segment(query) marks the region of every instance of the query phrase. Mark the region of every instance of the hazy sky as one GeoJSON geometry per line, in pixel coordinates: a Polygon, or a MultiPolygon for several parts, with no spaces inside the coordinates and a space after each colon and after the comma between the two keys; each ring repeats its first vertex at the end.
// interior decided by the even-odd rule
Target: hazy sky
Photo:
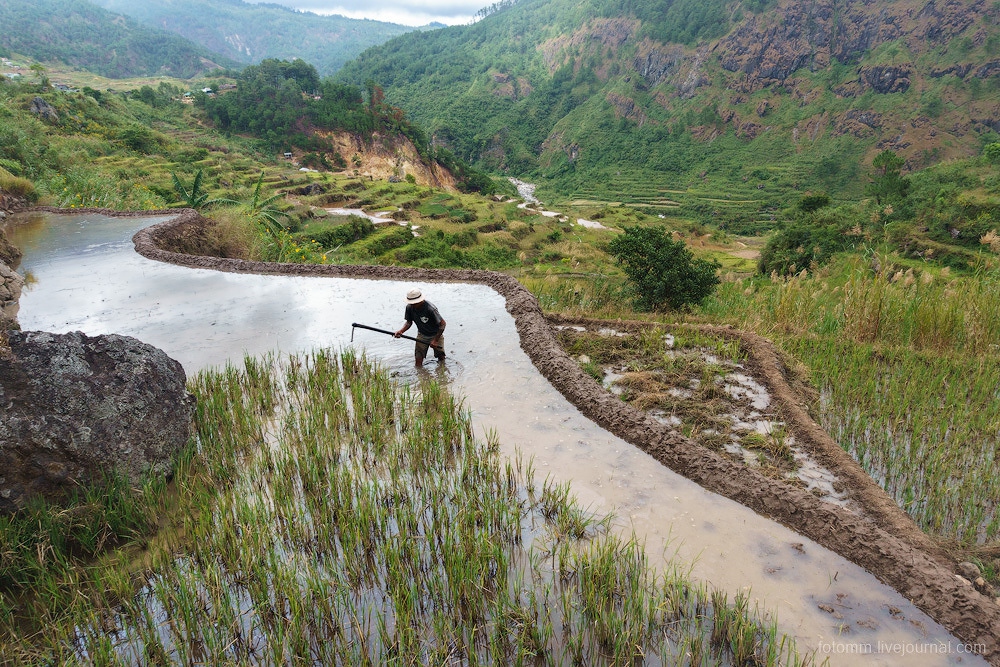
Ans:
{"type": "MultiPolygon", "coordinates": [[[[351,18],[364,18],[414,26],[425,25],[434,21],[450,25],[468,24],[476,12],[483,7],[492,4],[493,0],[266,0],[270,2],[318,14],[337,14],[351,18]]],[[[252,2],[265,0],[246,0],[252,2]]]]}

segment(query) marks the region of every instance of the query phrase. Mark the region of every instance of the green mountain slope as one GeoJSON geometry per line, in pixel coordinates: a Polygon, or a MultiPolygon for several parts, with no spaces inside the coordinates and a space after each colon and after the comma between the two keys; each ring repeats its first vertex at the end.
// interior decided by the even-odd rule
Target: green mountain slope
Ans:
{"type": "Polygon", "coordinates": [[[812,188],[843,197],[861,195],[872,157],[886,148],[898,152],[911,170],[954,157],[976,154],[1000,131],[1000,4],[961,0],[942,5],[924,0],[841,0],[729,2],[725,0],[526,0],[495,4],[494,11],[476,24],[402,36],[364,53],[336,76],[355,84],[371,80],[384,87],[388,98],[457,154],[489,169],[534,177],[542,190],[580,199],[611,200],[668,211],[679,207],[712,218],[767,219],[771,210],[812,188]]]}
{"type": "Polygon", "coordinates": [[[44,62],[57,61],[108,77],[117,78],[158,74],[186,78],[221,67],[233,66],[237,63],[171,33],[142,26],[135,21],[110,12],[82,0],[0,0],[0,47],[44,62]]]}
{"type": "Polygon", "coordinates": [[[93,0],[96,5],[134,18],[146,25],[153,26],[178,34],[213,51],[243,63],[257,63],[266,58],[286,59],[299,58],[313,64],[322,75],[332,74],[346,62],[368,48],[410,31],[412,27],[376,21],[351,19],[340,16],[324,16],[297,11],[273,4],[255,4],[235,0],[93,0]]]}

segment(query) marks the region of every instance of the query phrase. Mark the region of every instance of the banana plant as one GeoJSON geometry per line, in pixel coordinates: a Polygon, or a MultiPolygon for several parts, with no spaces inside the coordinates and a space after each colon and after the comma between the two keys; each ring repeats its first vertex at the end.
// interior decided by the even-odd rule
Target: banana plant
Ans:
{"type": "Polygon", "coordinates": [[[280,217],[288,217],[288,213],[272,205],[282,199],[283,195],[279,193],[263,199],[261,194],[264,172],[262,171],[259,176],[250,199],[245,202],[232,202],[243,206],[246,214],[251,220],[265,227],[275,236],[285,229],[278,219],[280,217]]]}
{"type": "Polygon", "coordinates": [[[204,177],[203,170],[199,169],[196,173],[189,190],[175,173],[171,172],[174,188],[181,200],[172,206],[191,208],[197,210],[218,203],[224,203],[228,200],[216,199],[209,199],[208,193],[203,191],[202,184],[204,177]]]}

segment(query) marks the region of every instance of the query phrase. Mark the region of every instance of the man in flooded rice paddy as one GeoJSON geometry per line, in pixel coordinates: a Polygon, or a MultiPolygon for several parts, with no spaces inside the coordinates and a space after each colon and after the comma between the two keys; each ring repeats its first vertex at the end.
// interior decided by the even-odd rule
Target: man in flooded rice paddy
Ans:
{"type": "Polygon", "coordinates": [[[443,335],[446,326],[446,322],[436,307],[425,299],[420,289],[410,289],[406,296],[407,305],[404,314],[405,323],[394,335],[398,338],[415,323],[418,331],[417,340],[415,347],[415,365],[421,368],[429,347],[433,347],[435,359],[442,362],[445,358],[443,335]]]}

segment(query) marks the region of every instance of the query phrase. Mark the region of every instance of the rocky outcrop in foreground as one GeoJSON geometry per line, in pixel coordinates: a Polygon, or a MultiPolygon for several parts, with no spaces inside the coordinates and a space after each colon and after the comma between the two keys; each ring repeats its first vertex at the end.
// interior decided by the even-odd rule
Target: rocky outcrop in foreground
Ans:
{"type": "Polygon", "coordinates": [[[17,314],[19,307],[19,300],[23,285],[23,278],[17,273],[11,269],[0,258],[0,332],[19,328],[17,321],[17,314]]]}
{"type": "MultiPolygon", "coordinates": [[[[0,263],[5,264],[11,267],[16,266],[22,255],[20,250],[11,243],[1,231],[0,234],[0,263]]],[[[5,217],[2,208],[0,208],[0,221],[5,217]]],[[[2,193],[0,193],[0,197],[3,197],[2,193]]]]}
{"type": "Polygon", "coordinates": [[[180,364],[160,350],[131,337],[111,334],[91,337],[80,332],[62,333],[7,331],[9,346],[0,360],[0,513],[12,513],[34,494],[56,499],[76,487],[100,480],[105,471],[117,469],[135,483],[148,471],[165,476],[171,471],[173,456],[189,439],[195,400],[185,389],[186,375],[180,364]]]}

